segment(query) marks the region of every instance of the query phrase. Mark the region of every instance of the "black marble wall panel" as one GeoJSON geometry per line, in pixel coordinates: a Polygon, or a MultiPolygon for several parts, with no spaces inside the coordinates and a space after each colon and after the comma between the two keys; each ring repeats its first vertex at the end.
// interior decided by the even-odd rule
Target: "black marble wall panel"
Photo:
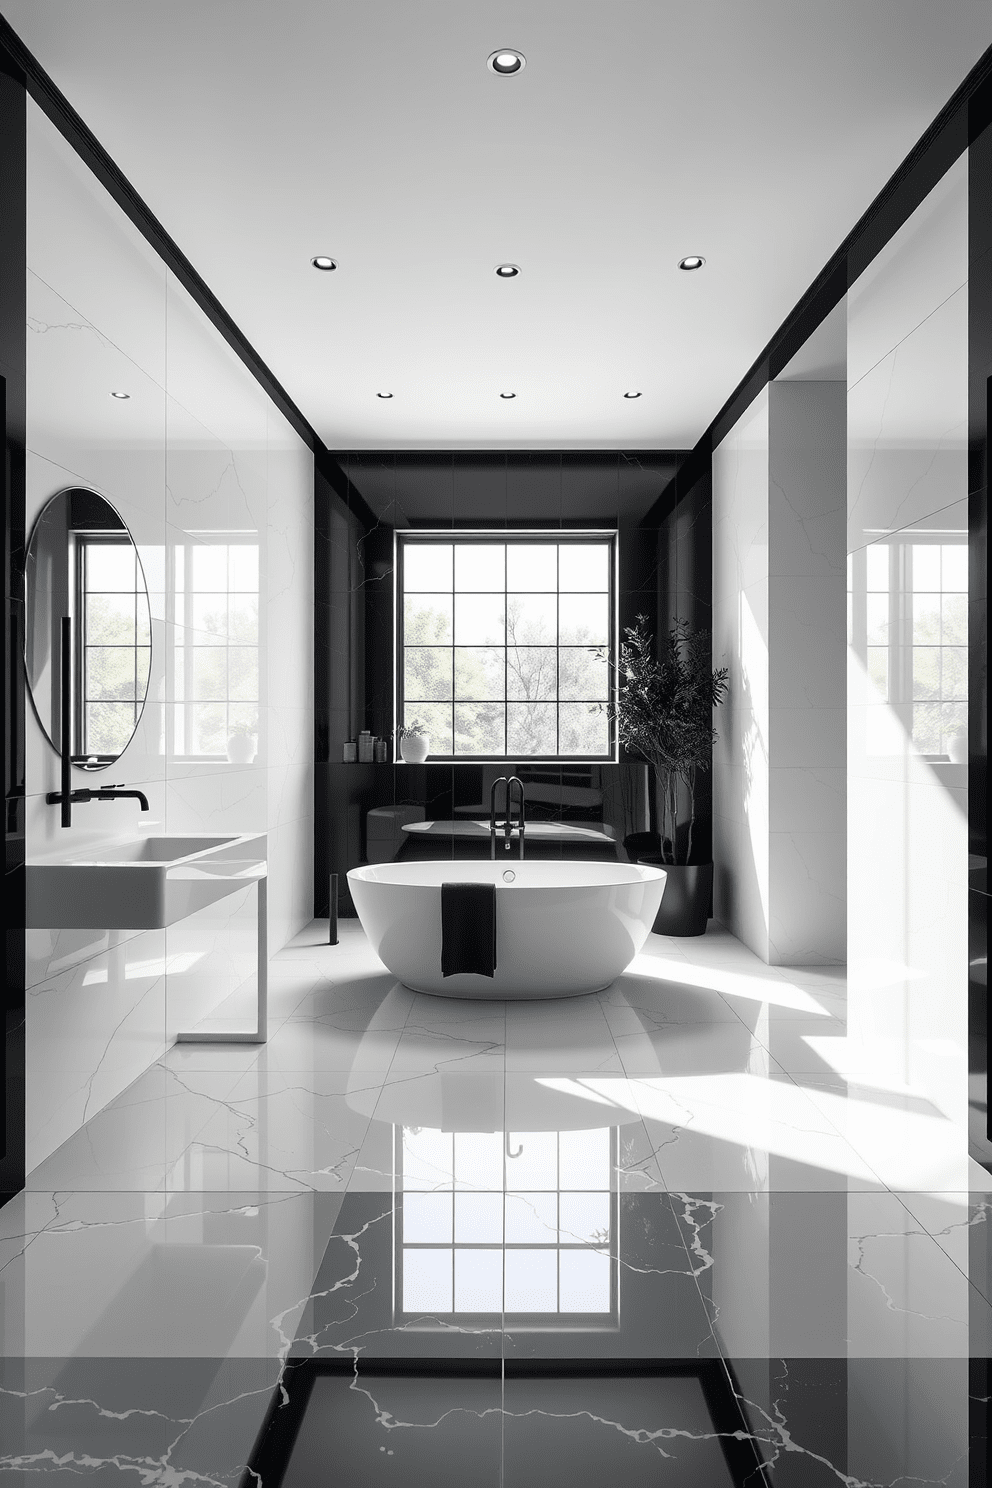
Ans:
{"type": "Polygon", "coordinates": [[[26,95],[19,69],[0,48],[0,379],[5,425],[5,459],[4,463],[5,533],[4,558],[5,594],[4,642],[5,846],[4,906],[6,925],[6,969],[4,1003],[4,1105],[0,1152],[0,1204],[23,1186],[25,1166],[25,818],[24,684],[22,662],[24,599],[25,500],[24,470],[26,363],[26,95]]]}
{"type": "MultiPolygon", "coordinates": [[[[316,870],[315,914],[327,913],[329,874],[339,874],[339,913],[353,913],[344,878],[348,868],[368,860],[367,812],[374,807],[409,804],[422,809],[428,819],[450,819],[461,809],[488,801],[489,775],[472,763],[431,762],[421,768],[394,762],[394,621],[393,560],[396,531],[414,528],[558,529],[601,528],[619,531],[618,609],[622,629],[644,613],[659,627],[681,613],[694,625],[708,625],[710,596],[709,492],[705,479],[681,495],[673,487],[682,452],[513,452],[351,452],[325,462],[317,487],[316,870]],[[389,741],[388,765],[343,764],[342,746],[364,728],[389,741]]],[[[604,817],[620,837],[651,828],[652,795],[642,763],[593,766],[604,817]]],[[[541,783],[552,788],[577,783],[569,767],[541,766],[541,783]]],[[[709,845],[708,818],[700,838],[709,845]]],[[[569,819],[569,809],[556,809],[558,818],[569,819]]]]}
{"type": "Polygon", "coordinates": [[[988,640],[987,589],[987,518],[989,475],[988,433],[992,403],[992,125],[987,123],[970,147],[969,172],[969,767],[969,1099],[971,1151],[974,1158],[992,1171],[992,1126],[989,1112],[987,966],[988,896],[987,860],[988,640]]]}

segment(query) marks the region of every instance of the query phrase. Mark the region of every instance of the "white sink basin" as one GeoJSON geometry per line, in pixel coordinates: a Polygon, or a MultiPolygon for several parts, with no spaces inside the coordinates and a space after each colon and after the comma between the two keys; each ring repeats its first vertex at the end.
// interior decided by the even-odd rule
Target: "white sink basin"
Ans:
{"type": "Polygon", "coordinates": [[[222,836],[159,836],[116,841],[68,854],[29,860],[26,867],[27,928],[153,929],[165,927],[266,875],[266,839],[264,834],[222,836]]]}

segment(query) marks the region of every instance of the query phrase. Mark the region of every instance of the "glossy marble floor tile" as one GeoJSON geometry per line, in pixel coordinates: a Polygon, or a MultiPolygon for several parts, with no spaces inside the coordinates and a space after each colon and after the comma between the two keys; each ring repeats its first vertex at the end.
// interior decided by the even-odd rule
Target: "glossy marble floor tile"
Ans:
{"type": "MultiPolygon", "coordinates": [[[[264,1046],[177,1045],[32,1172],[26,1190],[0,1211],[0,1317],[5,1359],[0,1380],[0,1471],[25,1484],[46,1474],[159,1485],[322,1482],[328,1465],[349,1481],[500,1484],[500,1488],[596,1488],[612,1478],[634,1485],[892,1488],[910,1481],[968,1488],[982,1482],[992,1316],[988,1175],[968,1161],[956,1129],[917,1092],[880,1086],[854,1068],[841,968],[769,968],[723,931],[683,942],[652,936],[627,973],[600,995],[532,1004],[432,998],[399,986],[370,951],[356,922],[343,922],[335,948],[317,921],[271,962],[269,1040],[264,1046]]],[[[212,1015],[234,1027],[253,1011],[242,993],[212,1015]]]]}

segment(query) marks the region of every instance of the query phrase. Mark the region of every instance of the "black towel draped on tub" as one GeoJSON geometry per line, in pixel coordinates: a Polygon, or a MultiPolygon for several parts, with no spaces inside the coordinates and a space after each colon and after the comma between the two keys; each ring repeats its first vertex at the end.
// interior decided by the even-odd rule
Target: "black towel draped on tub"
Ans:
{"type": "Polygon", "coordinates": [[[496,889],[494,884],[457,882],[441,884],[441,970],[444,977],[472,972],[492,979],[496,966],[496,889]]]}

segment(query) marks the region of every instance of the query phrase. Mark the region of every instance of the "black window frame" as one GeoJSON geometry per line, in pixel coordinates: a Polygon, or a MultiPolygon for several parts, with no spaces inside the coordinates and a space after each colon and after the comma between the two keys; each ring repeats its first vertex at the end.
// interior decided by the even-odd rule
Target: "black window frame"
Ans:
{"type": "MultiPolygon", "coordinates": [[[[611,527],[575,530],[547,529],[409,529],[396,532],[394,543],[394,734],[404,721],[405,698],[404,693],[405,657],[403,601],[405,593],[404,564],[406,549],[412,546],[480,545],[535,546],[561,545],[576,546],[608,545],[609,549],[608,610],[608,650],[611,674],[608,689],[608,702],[612,702],[615,694],[615,666],[618,648],[618,529],[611,527]]],[[[458,764],[503,763],[517,760],[522,764],[592,764],[615,763],[619,757],[615,720],[605,700],[608,746],[604,754],[583,753],[521,754],[512,752],[460,754],[431,751],[429,757],[432,762],[458,764]]],[[[556,705],[564,700],[556,695],[556,705]]],[[[556,600],[563,591],[556,589],[556,600]]],[[[508,700],[504,690],[504,709],[508,700]]],[[[555,651],[562,649],[556,641],[555,651]]]]}

